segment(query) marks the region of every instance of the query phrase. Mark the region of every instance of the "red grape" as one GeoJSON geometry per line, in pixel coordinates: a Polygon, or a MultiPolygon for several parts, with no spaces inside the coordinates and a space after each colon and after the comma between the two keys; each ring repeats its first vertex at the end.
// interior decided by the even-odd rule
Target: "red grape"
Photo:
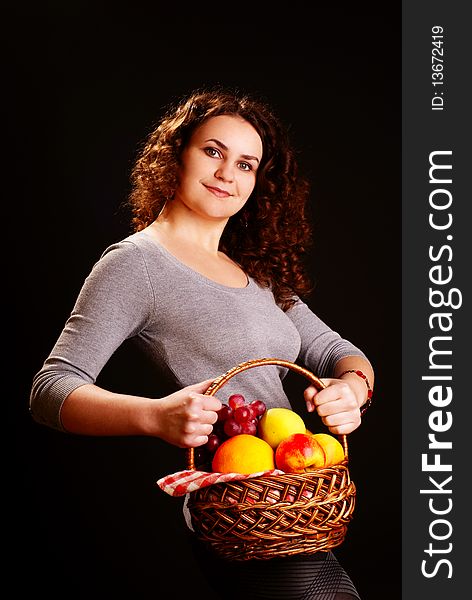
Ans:
{"type": "Polygon", "coordinates": [[[240,406],[244,405],[246,402],[244,396],[240,394],[234,394],[229,397],[228,402],[229,405],[233,410],[240,406]]]}
{"type": "Polygon", "coordinates": [[[251,408],[253,409],[256,416],[261,416],[265,413],[266,409],[266,404],[261,400],[255,400],[250,403],[251,408]]]}
{"type": "Polygon", "coordinates": [[[209,452],[214,453],[221,443],[221,440],[219,436],[213,433],[211,433],[208,437],[208,441],[206,442],[205,447],[209,452]]]}
{"type": "Polygon", "coordinates": [[[213,425],[213,433],[214,433],[219,436],[222,437],[223,433],[224,422],[219,420],[217,420],[213,425]]]}
{"type": "MultiPolygon", "coordinates": [[[[267,408],[265,402],[261,400],[255,400],[247,403],[245,397],[241,394],[233,394],[229,396],[227,404],[223,404],[221,408],[218,412],[218,419],[214,426],[213,432],[219,440],[218,446],[226,438],[233,437],[242,433],[253,435],[257,435],[257,430],[259,419],[265,412],[267,408]]],[[[210,442],[209,436],[209,446],[216,448],[216,441],[210,442]]]]}
{"type": "Polygon", "coordinates": [[[219,411],[217,411],[218,417],[218,422],[222,422],[227,420],[226,419],[231,415],[233,411],[231,407],[225,404],[224,403],[219,411]]]}
{"type": "Polygon", "coordinates": [[[252,435],[256,435],[257,429],[257,428],[256,424],[252,421],[247,421],[242,424],[241,425],[241,433],[252,435]]]}
{"type": "Polygon", "coordinates": [[[250,420],[252,416],[252,412],[248,406],[238,406],[234,411],[233,416],[234,420],[239,423],[242,424],[250,420]]]}
{"type": "Polygon", "coordinates": [[[232,437],[241,433],[241,425],[237,422],[231,417],[225,421],[224,426],[224,430],[225,434],[229,437],[232,437]]]}

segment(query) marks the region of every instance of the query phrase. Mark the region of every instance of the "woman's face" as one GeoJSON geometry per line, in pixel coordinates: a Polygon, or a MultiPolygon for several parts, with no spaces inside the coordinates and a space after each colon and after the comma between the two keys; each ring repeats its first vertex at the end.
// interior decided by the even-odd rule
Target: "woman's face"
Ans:
{"type": "Polygon", "coordinates": [[[238,116],[220,115],[209,119],[195,130],[182,153],[179,174],[179,182],[174,201],[182,203],[190,210],[205,218],[216,220],[228,219],[242,208],[253,191],[256,181],[256,173],[262,157],[262,140],[252,125],[238,116]]]}

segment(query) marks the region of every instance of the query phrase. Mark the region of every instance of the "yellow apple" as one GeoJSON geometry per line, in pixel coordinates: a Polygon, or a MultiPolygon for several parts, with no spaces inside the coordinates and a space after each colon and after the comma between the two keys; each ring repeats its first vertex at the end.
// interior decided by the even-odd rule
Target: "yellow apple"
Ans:
{"type": "Polygon", "coordinates": [[[269,444],[275,450],[280,442],[292,434],[297,433],[306,433],[306,428],[305,423],[300,415],[291,409],[280,407],[268,408],[260,420],[258,426],[258,436],[269,444]]]}

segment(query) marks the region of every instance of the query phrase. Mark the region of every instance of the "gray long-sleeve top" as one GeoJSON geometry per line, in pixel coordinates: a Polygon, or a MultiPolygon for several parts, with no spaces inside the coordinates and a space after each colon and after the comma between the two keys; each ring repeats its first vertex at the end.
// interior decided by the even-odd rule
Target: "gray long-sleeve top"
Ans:
{"type": "MultiPolygon", "coordinates": [[[[68,394],[81,385],[95,382],[102,369],[115,351],[126,339],[134,337],[149,355],[156,368],[156,377],[162,376],[173,381],[176,389],[221,375],[231,368],[245,361],[264,357],[277,358],[300,363],[320,377],[330,376],[337,361],[346,356],[358,355],[365,357],[363,352],[326,325],[299,298],[293,307],[284,313],[277,304],[270,289],[261,287],[250,277],[245,288],[233,288],[214,282],[182,263],[145,232],[137,232],[106,249],[86,279],[70,316],[52,351],[33,380],[30,401],[31,414],[36,421],[63,431],[60,416],[61,407],[68,394]]],[[[241,393],[250,400],[260,398],[269,406],[291,406],[282,385],[287,369],[270,365],[247,370],[233,377],[216,395],[224,403],[231,393],[241,393]]]]}

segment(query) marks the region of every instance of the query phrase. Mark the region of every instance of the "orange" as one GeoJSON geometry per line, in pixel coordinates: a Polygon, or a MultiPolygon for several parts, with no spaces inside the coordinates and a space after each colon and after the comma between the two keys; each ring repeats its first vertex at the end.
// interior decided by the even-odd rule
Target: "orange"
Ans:
{"type": "Polygon", "coordinates": [[[339,463],[343,461],[345,457],[343,447],[341,443],[333,436],[328,434],[322,433],[318,433],[316,434],[312,434],[313,436],[318,442],[322,447],[326,455],[326,459],[325,466],[331,466],[339,463]]]}
{"type": "Polygon", "coordinates": [[[212,464],[212,472],[228,473],[232,472],[241,473],[246,475],[267,470],[271,470],[275,468],[274,457],[274,452],[271,446],[263,440],[255,436],[247,434],[239,434],[224,441],[217,449],[213,457],[212,464]]]}

